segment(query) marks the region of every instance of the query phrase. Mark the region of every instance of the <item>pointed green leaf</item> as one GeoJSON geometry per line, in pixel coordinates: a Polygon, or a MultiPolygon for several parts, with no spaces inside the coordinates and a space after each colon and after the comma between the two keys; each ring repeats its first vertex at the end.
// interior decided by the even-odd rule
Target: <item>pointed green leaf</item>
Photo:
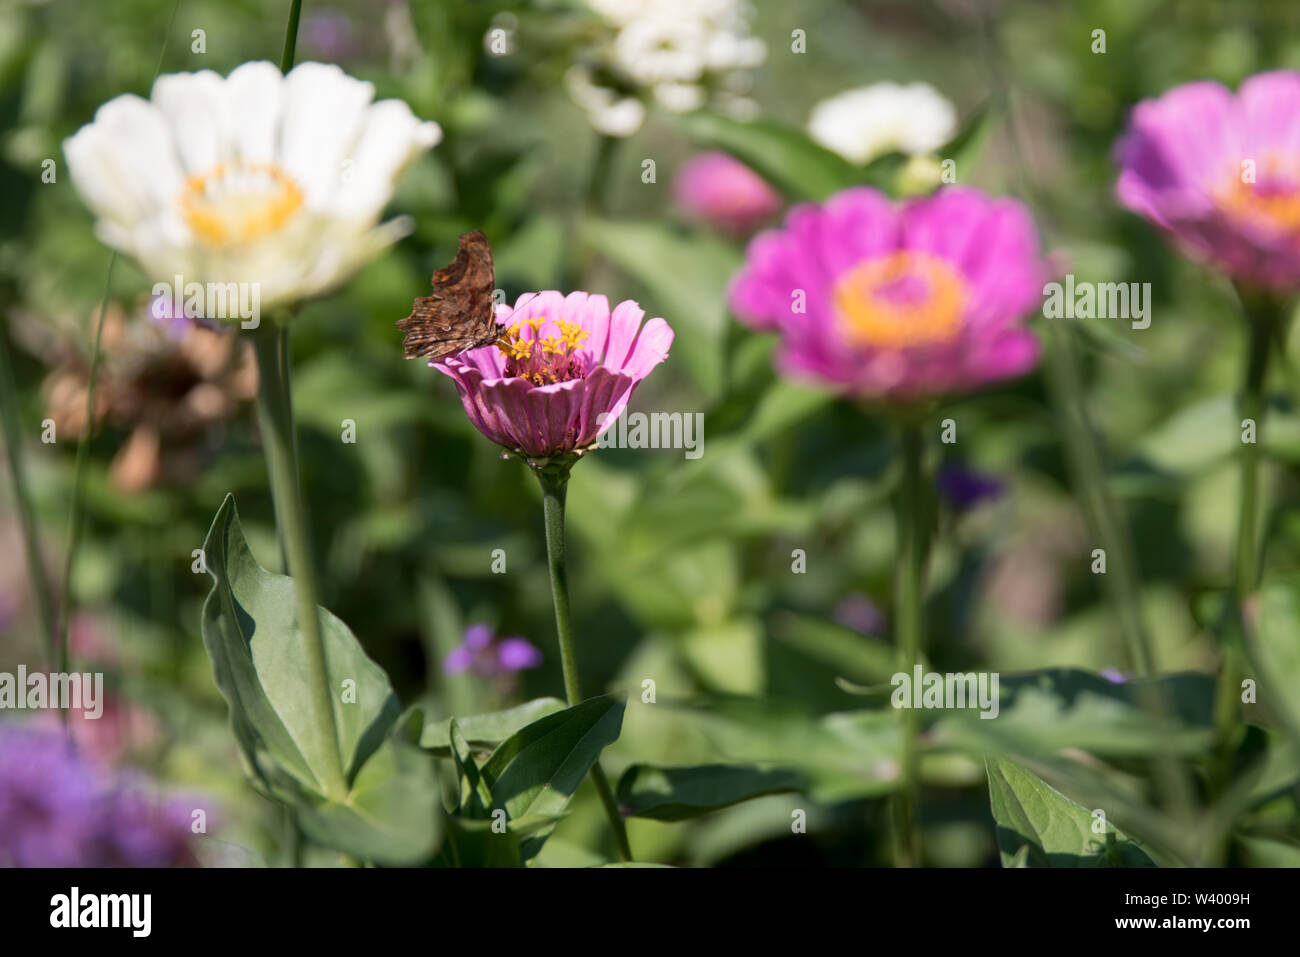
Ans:
{"type": "Polygon", "coordinates": [[[639,764],[627,768],[619,782],[615,796],[624,816],[648,818],[665,821],[679,821],[695,817],[757,797],[802,789],[805,783],[800,775],[786,770],[766,770],[751,766],[715,765],[668,768],[639,764]]]}
{"type": "MultiPolygon", "coordinates": [[[[570,799],[605,747],[618,739],[625,706],[623,700],[610,696],[601,696],[584,701],[573,707],[545,717],[523,728],[500,745],[481,768],[481,774],[492,795],[495,807],[504,808],[512,821],[539,815],[558,815],[564,812],[570,799]]],[[[525,858],[534,855],[551,830],[547,827],[534,834],[525,845],[525,858]]]]}
{"type": "Polygon", "coordinates": [[[213,662],[217,683],[229,703],[239,739],[247,745],[251,736],[289,773],[309,790],[322,794],[320,769],[328,749],[337,748],[350,777],[382,741],[399,714],[397,701],[382,669],[369,658],[344,623],[325,609],[319,609],[338,740],[314,722],[309,689],[303,679],[304,637],[297,624],[293,579],[267,572],[253,557],[242,533],[233,497],[228,495],[216,515],[204,545],[205,564],[215,583],[203,606],[203,640],[213,662]]]}
{"type": "Polygon", "coordinates": [[[435,850],[441,810],[431,759],[407,743],[387,736],[394,731],[400,708],[384,671],[368,657],[344,623],[325,609],[319,610],[337,737],[315,723],[310,693],[303,676],[304,638],[297,624],[293,580],[267,572],[253,557],[241,530],[233,497],[228,495],[215,517],[204,546],[205,563],[215,582],[203,606],[202,633],[218,686],[229,705],[232,726],[253,780],[268,794],[297,808],[304,829],[314,840],[369,860],[387,863],[415,863],[435,850]],[[338,802],[325,801],[321,770],[329,748],[338,749],[347,775],[350,793],[338,802]]]}
{"type": "Polygon", "coordinates": [[[1154,863],[1134,841],[1107,821],[1102,833],[1094,833],[1094,818],[1090,811],[1054,789],[1031,772],[1004,758],[990,755],[986,760],[993,817],[997,825],[997,839],[1004,867],[1154,867],[1154,863]]]}
{"type": "Polygon", "coordinates": [[[453,717],[449,724],[451,756],[457,772],[459,785],[459,812],[461,816],[471,818],[485,818],[489,816],[492,805],[491,793],[482,779],[469,744],[461,734],[457,721],[453,717]]]}

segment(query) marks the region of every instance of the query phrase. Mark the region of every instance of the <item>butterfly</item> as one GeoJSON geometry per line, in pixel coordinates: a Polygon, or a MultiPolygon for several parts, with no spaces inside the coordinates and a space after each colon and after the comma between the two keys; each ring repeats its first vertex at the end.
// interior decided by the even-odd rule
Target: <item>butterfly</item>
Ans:
{"type": "Polygon", "coordinates": [[[501,333],[495,318],[493,259],[489,242],[482,231],[474,230],[459,237],[458,253],[451,264],[435,271],[432,276],[432,296],[415,298],[411,315],[395,323],[404,333],[403,349],[405,358],[425,358],[432,362],[497,342],[501,333]]]}

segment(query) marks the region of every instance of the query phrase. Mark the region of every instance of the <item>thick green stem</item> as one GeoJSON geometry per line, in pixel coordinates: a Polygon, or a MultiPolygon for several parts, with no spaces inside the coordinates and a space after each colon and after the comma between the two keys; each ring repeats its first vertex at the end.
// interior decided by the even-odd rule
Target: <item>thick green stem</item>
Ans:
{"type": "MultiPolygon", "coordinates": [[[[551,465],[537,471],[542,491],[549,571],[566,697],[571,708],[582,700],[577,669],[569,601],[565,547],[565,507],[569,467],[565,465],[551,465]]],[[[598,759],[590,772],[612,830],[621,859],[626,862],[633,859],[624,822],[607,779],[598,759]]]]}
{"type": "MultiPolygon", "coordinates": [[[[293,578],[297,609],[297,622],[303,636],[305,677],[310,689],[314,720],[332,742],[339,741],[327,674],[325,650],[318,609],[318,592],[307,523],[300,496],[294,426],[282,372],[287,363],[288,332],[286,327],[260,328],[252,337],[259,370],[258,416],[281,544],[288,559],[287,571],[293,578]]],[[[323,783],[327,798],[343,799],[348,788],[337,746],[328,750],[323,783]]]]}
{"type": "MultiPolygon", "coordinates": [[[[923,625],[922,610],[925,570],[929,539],[927,487],[923,461],[924,445],[920,424],[910,422],[903,425],[901,435],[903,476],[896,498],[897,561],[895,607],[895,628],[899,670],[912,677],[915,665],[923,663],[923,625]]],[[[914,708],[906,707],[900,710],[903,727],[901,786],[895,801],[895,859],[898,866],[909,867],[920,866],[922,853],[919,818],[920,765],[919,742],[919,712],[914,708]]]]}
{"type": "MultiPolygon", "coordinates": [[[[23,446],[17,394],[8,347],[6,330],[0,330],[0,414],[13,486],[15,506],[19,516],[27,566],[35,602],[38,622],[44,642],[48,668],[58,668],[58,638],[54,599],[47,571],[39,546],[39,539],[24,469],[23,446]]],[[[66,711],[61,709],[60,713],[66,722],[66,711]]]]}
{"type": "MultiPolygon", "coordinates": [[[[1246,665],[1244,642],[1247,626],[1246,603],[1258,585],[1260,553],[1257,530],[1259,523],[1259,475],[1260,449],[1267,406],[1264,386],[1274,340],[1279,332],[1281,311],[1271,300],[1258,298],[1243,290],[1239,290],[1248,320],[1249,339],[1244,367],[1239,409],[1242,425],[1248,420],[1253,424],[1253,441],[1243,441],[1239,459],[1239,486],[1237,535],[1234,574],[1235,620],[1223,630],[1222,662],[1216,706],[1216,726],[1218,733],[1218,754],[1209,783],[1211,793],[1218,798],[1229,786],[1234,754],[1241,726],[1240,687],[1246,665]]],[[[1221,855],[1225,849],[1220,846],[1213,849],[1221,855]]]]}

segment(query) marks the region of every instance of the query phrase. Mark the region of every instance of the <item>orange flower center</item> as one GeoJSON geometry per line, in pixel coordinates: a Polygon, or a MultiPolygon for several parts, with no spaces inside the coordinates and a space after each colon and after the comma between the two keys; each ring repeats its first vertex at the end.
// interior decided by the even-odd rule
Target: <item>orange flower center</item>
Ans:
{"type": "Polygon", "coordinates": [[[1235,218],[1287,233],[1300,233],[1300,156],[1283,156],[1274,154],[1261,159],[1251,171],[1250,181],[1245,180],[1247,170],[1240,168],[1232,170],[1225,185],[1213,192],[1218,207],[1235,218]]]}
{"type": "Polygon", "coordinates": [[[272,164],[221,163],[208,172],[189,176],[179,199],[184,219],[196,237],[209,246],[220,247],[245,244],[281,230],[303,206],[303,192],[296,182],[280,168],[272,164]]]}
{"type": "Polygon", "coordinates": [[[943,259],[921,251],[898,251],[887,256],[862,262],[843,275],[833,287],[833,300],[847,338],[853,345],[886,349],[896,349],[949,342],[956,338],[961,330],[969,291],[965,279],[943,259]]]}
{"type": "Polygon", "coordinates": [[[496,347],[506,356],[505,376],[524,378],[538,386],[581,378],[585,373],[583,356],[578,351],[590,335],[577,324],[564,320],[550,320],[544,317],[535,318],[514,322],[503,334],[496,347]]]}

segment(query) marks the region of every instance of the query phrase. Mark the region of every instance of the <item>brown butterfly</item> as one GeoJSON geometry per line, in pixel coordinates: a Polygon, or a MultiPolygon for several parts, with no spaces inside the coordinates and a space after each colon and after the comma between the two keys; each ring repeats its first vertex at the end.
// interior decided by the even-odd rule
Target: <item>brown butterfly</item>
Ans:
{"type": "Polygon", "coordinates": [[[482,231],[474,230],[459,237],[458,253],[451,264],[435,271],[432,276],[433,295],[414,299],[412,314],[395,324],[405,333],[403,345],[405,359],[424,358],[434,362],[469,350],[498,342],[500,330],[495,319],[493,259],[489,242],[482,231]]]}

